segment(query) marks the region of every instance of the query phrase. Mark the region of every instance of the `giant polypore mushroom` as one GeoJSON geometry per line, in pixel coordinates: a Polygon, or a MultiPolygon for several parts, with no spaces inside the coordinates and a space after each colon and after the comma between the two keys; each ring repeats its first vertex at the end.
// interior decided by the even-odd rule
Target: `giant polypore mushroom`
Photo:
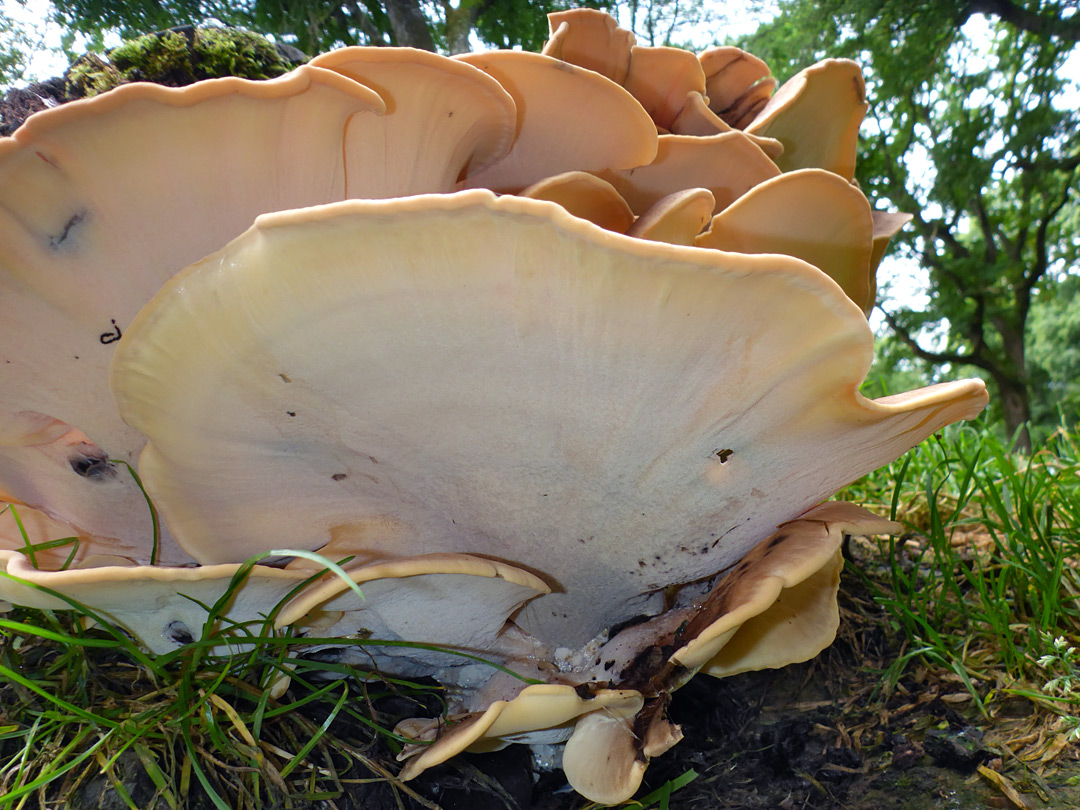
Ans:
{"type": "Polygon", "coordinates": [[[218,80],[175,91],[136,85],[36,117],[0,148],[0,504],[0,600],[56,609],[76,599],[158,651],[174,649],[216,619],[246,642],[254,629],[289,627],[324,638],[361,634],[422,647],[366,645],[364,661],[392,672],[433,675],[455,689],[447,718],[407,720],[398,730],[416,738],[406,778],[463,750],[489,750],[511,742],[567,742],[565,772],[575,788],[596,801],[622,801],[635,791],[647,761],[679,740],[664,711],[671,692],[700,670],[718,676],[810,658],[833,639],[842,536],[896,528],[852,505],[821,501],[952,421],[975,416],[987,401],[983,383],[972,379],[871,401],[857,392],[873,356],[865,311],[873,302],[875,266],[903,216],[873,211],[849,178],[862,97],[848,62],[811,69],[766,104],[772,86],[761,64],[734,50],[693,57],[666,49],[641,49],[604,14],[583,11],[554,14],[547,55],[475,54],[452,60],[402,49],[344,49],[271,83],[218,80]],[[303,554],[255,566],[218,617],[206,611],[232,588],[246,558],[294,548],[303,554]],[[564,96],[579,93],[606,116],[596,134],[576,126],[564,96]],[[303,556],[313,551],[340,562],[366,598],[303,556]],[[134,464],[164,528],[156,543],[140,481],[112,460],[134,464]],[[824,103],[835,126],[823,140],[817,109],[824,103]],[[145,201],[162,184],[171,192],[155,207],[145,201]]]}

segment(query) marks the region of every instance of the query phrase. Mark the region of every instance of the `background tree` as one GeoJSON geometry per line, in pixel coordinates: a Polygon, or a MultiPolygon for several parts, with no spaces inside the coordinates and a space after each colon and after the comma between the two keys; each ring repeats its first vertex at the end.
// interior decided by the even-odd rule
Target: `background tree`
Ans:
{"type": "MultiPolygon", "coordinates": [[[[1055,301],[1075,272],[1080,239],[1076,213],[1080,136],[1076,85],[1061,69],[1077,47],[1080,19],[1076,3],[996,0],[913,2],[866,0],[786,0],[778,17],[742,44],[767,60],[782,79],[822,56],[849,55],[866,66],[870,110],[864,131],[858,180],[875,203],[915,214],[914,222],[897,238],[900,254],[916,260],[926,270],[930,304],[926,312],[887,302],[883,309],[896,348],[901,344],[939,376],[972,365],[991,381],[1008,430],[1014,431],[1034,417],[1033,401],[1045,416],[1047,393],[1064,381],[1052,375],[1080,373],[1080,367],[1049,363],[1034,368],[1029,353],[1033,323],[1064,322],[1049,315],[1032,318],[1032,312],[1055,301]],[[981,27],[974,14],[987,15],[981,27]]],[[[1044,323],[1042,346],[1050,333],[1044,323]]]]}
{"type": "Polygon", "coordinates": [[[352,45],[397,45],[454,53],[470,50],[469,37],[474,32],[489,45],[507,48],[518,46],[536,51],[547,36],[546,13],[573,5],[607,8],[612,4],[592,0],[573,4],[566,0],[469,0],[422,2],[418,0],[343,0],[337,3],[314,0],[246,0],[240,3],[223,0],[53,0],[54,15],[61,27],[93,37],[108,29],[119,29],[125,37],[177,26],[213,20],[276,36],[312,55],[337,47],[352,45]]]}
{"type": "Polygon", "coordinates": [[[20,80],[24,77],[30,52],[38,47],[26,25],[16,18],[0,14],[0,86],[20,80]]]}

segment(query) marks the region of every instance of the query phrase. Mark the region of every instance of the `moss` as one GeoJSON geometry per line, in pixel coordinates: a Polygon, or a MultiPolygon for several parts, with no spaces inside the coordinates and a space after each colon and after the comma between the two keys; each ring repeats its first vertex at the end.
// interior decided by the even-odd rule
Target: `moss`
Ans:
{"type": "Polygon", "coordinates": [[[291,67],[287,61],[281,57],[274,46],[261,36],[240,29],[214,28],[203,28],[195,31],[194,48],[197,55],[196,68],[200,78],[212,78],[228,76],[237,76],[250,79],[269,79],[289,71],[291,67]]]}
{"type": "Polygon", "coordinates": [[[203,79],[233,76],[257,80],[269,79],[287,73],[292,66],[269,41],[259,35],[238,29],[215,27],[197,28],[189,26],[143,36],[127,41],[108,53],[108,60],[95,54],[88,54],[78,59],[69,70],[66,78],[68,96],[75,98],[92,96],[127,82],[147,81],[170,86],[184,86],[203,79]]]}
{"type": "Polygon", "coordinates": [[[149,81],[176,86],[186,85],[196,81],[187,38],[175,30],[142,36],[125,42],[108,53],[113,64],[123,75],[126,81],[149,81]]]}
{"type": "Polygon", "coordinates": [[[109,61],[94,53],[86,53],[73,62],[65,77],[65,91],[67,96],[74,98],[91,97],[114,88],[123,82],[123,76],[109,61]]]}

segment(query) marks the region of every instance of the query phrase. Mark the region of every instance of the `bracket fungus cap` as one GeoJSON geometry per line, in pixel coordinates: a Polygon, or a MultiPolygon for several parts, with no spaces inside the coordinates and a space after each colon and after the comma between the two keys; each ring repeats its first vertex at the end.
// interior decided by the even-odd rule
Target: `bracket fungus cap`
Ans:
{"type": "Polygon", "coordinates": [[[111,384],[124,417],[150,439],[139,465],[148,490],[185,550],[204,562],[238,561],[269,546],[318,549],[341,527],[372,527],[368,550],[398,557],[433,551],[485,554],[537,573],[557,591],[529,602],[517,623],[546,643],[576,646],[622,618],[645,596],[669,584],[697,580],[733,563],[763,535],[956,418],[979,411],[986,399],[981,381],[967,381],[882,406],[855,392],[871,358],[872,337],[861,312],[818,269],[790,257],[741,255],[655,243],[606,232],[550,203],[476,191],[452,195],[351,202],[261,217],[245,236],[175,277],[140,315],[114,359],[111,384]],[[767,333],[745,331],[743,319],[771,321],[767,333]],[[227,494],[210,482],[230,480],[227,494]]]}
{"type": "Polygon", "coordinates": [[[550,176],[573,170],[590,171],[630,168],[650,163],[656,155],[656,131],[651,119],[629,92],[601,75],[540,54],[517,51],[495,51],[460,55],[454,58],[496,78],[514,100],[517,116],[516,139],[508,154],[489,168],[471,168],[463,186],[470,188],[488,188],[498,192],[514,192],[550,176]]]}

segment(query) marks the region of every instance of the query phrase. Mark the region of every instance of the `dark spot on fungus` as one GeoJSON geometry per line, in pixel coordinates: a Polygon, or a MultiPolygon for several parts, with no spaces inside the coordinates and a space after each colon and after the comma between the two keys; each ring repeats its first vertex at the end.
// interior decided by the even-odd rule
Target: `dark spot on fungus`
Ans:
{"type": "Polygon", "coordinates": [[[51,250],[58,250],[63,243],[69,238],[73,229],[77,227],[85,217],[86,212],[84,211],[75,214],[70,217],[59,234],[49,237],[48,245],[51,250]]]}
{"type": "Polygon", "coordinates": [[[75,473],[82,477],[96,481],[104,481],[115,477],[116,473],[115,466],[100,449],[89,445],[83,445],[87,450],[74,450],[68,458],[68,462],[75,473]]]}
{"type": "Polygon", "coordinates": [[[619,633],[628,628],[648,621],[651,617],[644,615],[638,615],[622,622],[612,625],[608,635],[609,639],[616,637],[619,633]]]}
{"type": "Polygon", "coordinates": [[[106,345],[119,341],[122,337],[122,333],[115,319],[110,319],[113,329],[99,335],[99,342],[106,345]]]}
{"type": "Polygon", "coordinates": [[[592,700],[594,696],[588,684],[581,684],[575,687],[575,691],[579,698],[583,700],[592,700]]]}
{"type": "Polygon", "coordinates": [[[286,383],[290,383],[292,382],[291,378],[287,375],[283,373],[279,373],[278,375],[282,380],[282,381],[286,383]]]}
{"type": "Polygon", "coordinates": [[[767,549],[771,549],[782,543],[783,541],[787,539],[787,534],[778,534],[772,538],[767,545],[767,549]]]}
{"type": "Polygon", "coordinates": [[[712,455],[718,459],[721,464],[726,463],[729,458],[733,455],[733,450],[725,448],[714,451],[712,455]]]}
{"type": "Polygon", "coordinates": [[[287,410],[286,412],[288,416],[293,417],[297,416],[295,411],[289,411],[287,410]]]}
{"type": "Polygon", "coordinates": [[[632,689],[642,687],[649,682],[662,666],[673,650],[667,645],[652,645],[641,651],[618,676],[622,687],[632,689]]]}
{"type": "Polygon", "coordinates": [[[193,643],[194,638],[188,626],[183,621],[171,621],[164,629],[162,634],[164,638],[180,646],[193,643]]]}
{"type": "Polygon", "coordinates": [[[347,474],[341,473],[336,473],[331,476],[333,481],[341,481],[347,479],[347,474]]]}

